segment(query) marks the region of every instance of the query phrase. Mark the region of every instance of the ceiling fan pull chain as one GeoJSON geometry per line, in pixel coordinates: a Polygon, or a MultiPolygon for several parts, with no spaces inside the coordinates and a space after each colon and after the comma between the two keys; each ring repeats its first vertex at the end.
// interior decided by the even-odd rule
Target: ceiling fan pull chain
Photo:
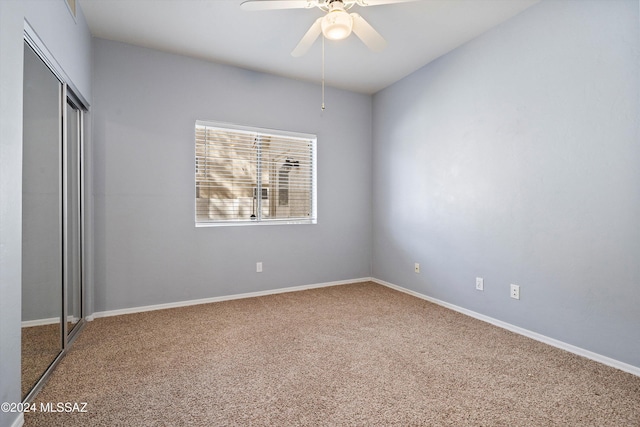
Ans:
{"type": "Polygon", "coordinates": [[[322,101],[321,108],[324,112],[325,108],[325,38],[323,34],[322,39],[322,101]]]}

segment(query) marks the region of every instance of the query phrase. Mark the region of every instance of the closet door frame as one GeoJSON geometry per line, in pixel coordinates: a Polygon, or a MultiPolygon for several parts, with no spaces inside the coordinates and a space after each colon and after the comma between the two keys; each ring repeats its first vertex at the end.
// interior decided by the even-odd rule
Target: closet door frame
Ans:
{"type": "Polygon", "coordinates": [[[85,246],[84,207],[84,148],[84,110],[78,99],[69,89],[67,84],[63,83],[62,112],[63,145],[62,143],[63,183],[63,253],[65,257],[63,271],[63,290],[62,299],[64,316],[62,321],[63,349],[66,349],[85,323],[85,310],[84,306],[85,260],[84,250],[85,246]],[[78,262],[79,270],[78,278],[79,282],[78,297],[80,312],[79,322],[69,330],[68,325],[68,320],[70,313],[68,301],[68,296],[72,278],[72,273],[69,269],[72,250],[70,239],[70,230],[66,230],[64,226],[70,225],[70,218],[73,214],[69,210],[69,196],[70,168],[77,165],[77,172],[78,181],[74,187],[78,202],[78,206],[73,206],[76,210],[78,225],[76,230],[78,237],[75,243],[79,245],[77,252],[79,258],[78,262]],[[70,139],[68,123],[69,119],[67,108],[69,104],[77,115],[76,131],[77,135],[75,159],[72,164],[70,156],[70,139]]]}

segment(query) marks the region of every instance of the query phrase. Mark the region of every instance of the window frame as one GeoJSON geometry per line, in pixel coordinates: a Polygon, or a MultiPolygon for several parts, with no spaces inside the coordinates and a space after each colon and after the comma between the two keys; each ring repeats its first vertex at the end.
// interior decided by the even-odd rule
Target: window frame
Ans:
{"type": "MultiPolygon", "coordinates": [[[[240,226],[283,225],[310,225],[317,224],[317,135],[313,134],[242,125],[224,122],[205,120],[196,120],[194,127],[194,184],[194,219],[196,227],[217,227],[240,226]],[[259,137],[281,137],[308,140],[311,148],[310,156],[311,178],[310,215],[306,218],[276,218],[239,220],[235,219],[202,220],[198,218],[198,191],[199,187],[198,172],[197,132],[198,126],[202,126],[231,131],[248,132],[257,133],[259,137]]],[[[262,166],[262,162],[258,156],[258,171],[262,166]]],[[[264,198],[264,192],[266,188],[260,187],[264,198]]],[[[273,200],[278,204],[278,197],[273,200]]]]}

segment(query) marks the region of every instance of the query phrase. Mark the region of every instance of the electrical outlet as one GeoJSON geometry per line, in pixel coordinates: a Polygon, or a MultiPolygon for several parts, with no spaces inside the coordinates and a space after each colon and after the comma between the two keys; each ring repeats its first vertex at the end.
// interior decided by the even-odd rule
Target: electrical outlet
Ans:
{"type": "Polygon", "coordinates": [[[419,263],[415,263],[414,268],[415,273],[420,273],[420,265],[419,263]]]}
{"type": "Polygon", "coordinates": [[[263,267],[262,262],[257,262],[256,265],[256,272],[261,273],[263,271],[263,267]]]}
{"type": "Polygon", "coordinates": [[[476,290],[483,291],[483,278],[479,277],[476,277],[476,284],[475,286],[476,290]]]}
{"type": "Polygon", "coordinates": [[[519,285],[511,284],[510,287],[510,294],[511,298],[518,299],[519,301],[520,297],[520,289],[519,285]]]}

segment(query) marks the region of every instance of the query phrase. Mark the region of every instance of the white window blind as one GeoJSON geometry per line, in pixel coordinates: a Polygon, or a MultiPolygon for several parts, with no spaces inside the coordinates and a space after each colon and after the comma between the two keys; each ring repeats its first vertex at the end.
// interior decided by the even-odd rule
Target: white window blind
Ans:
{"type": "Polygon", "coordinates": [[[255,128],[210,122],[196,121],[195,140],[196,225],[221,225],[263,223],[316,223],[316,136],[312,135],[255,128]]]}

